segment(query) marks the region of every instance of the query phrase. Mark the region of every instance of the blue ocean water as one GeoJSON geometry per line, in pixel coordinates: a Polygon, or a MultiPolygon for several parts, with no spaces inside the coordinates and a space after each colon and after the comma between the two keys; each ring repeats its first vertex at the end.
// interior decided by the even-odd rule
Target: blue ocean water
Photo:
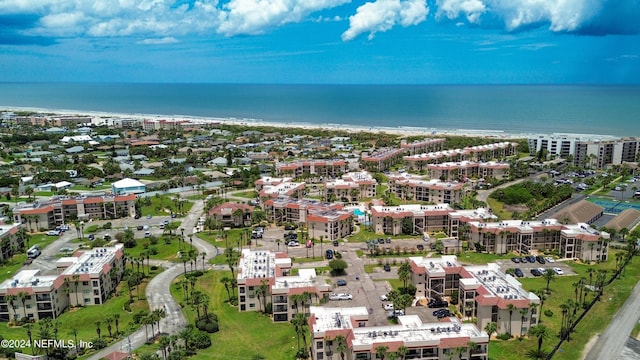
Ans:
{"type": "Polygon", "coordinates": [[[58,83],[0,83],[0,107],[30,107],[51,109],[139,114],[158,114],[168,116],[188,116],[243,119],[259,119],[264,121],[306,123],[322,125],[378,127],[400,127],[453,130],[458,129],[502,131],[509,133],[551,133],[555,132],[631,136],[640,136],[640,86],[461,85],[457,86],[429,85],[258,85],[236,84],[152,84],[58,83]]]}

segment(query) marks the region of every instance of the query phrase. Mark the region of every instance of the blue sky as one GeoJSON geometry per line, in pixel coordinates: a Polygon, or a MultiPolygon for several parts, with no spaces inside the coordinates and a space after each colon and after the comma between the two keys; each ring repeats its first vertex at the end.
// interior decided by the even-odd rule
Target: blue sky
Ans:
{"type": "Polygon", "coordinates": [[[576,83],[640,83],[640,0],[246,0],[0,0],[0,81],[142,82],[275,83],[379,83],[434,84],[538,83],[553,84],[576,83]]]}

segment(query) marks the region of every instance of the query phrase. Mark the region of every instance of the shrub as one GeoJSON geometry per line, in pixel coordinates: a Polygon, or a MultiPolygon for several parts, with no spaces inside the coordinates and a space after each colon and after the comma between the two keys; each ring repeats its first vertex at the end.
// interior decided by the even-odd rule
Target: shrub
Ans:
{"type": "Polygon", "coordinates": [[[129,303],[128,302],[124,304],[123,309],[128,312],[131,312],[131,307],[129,303]]]}
{"type": "Polygon", "coordinates": [[[211,341],[210,336],[207,332],[199,331],[195,331],[193,334],[191,341],[192,341],[195,348],[199,349],[203,349],[207,348],[211,346],[211,341]]]}
{"type": "Polygon", "coordinates": [[[110,222],[105,223],[102,227],[104,227],[102,228],[106,230],[111,229],[112,225],[112,223],[110,222]]]}
{"type": "Polygon", "coordinates": [[[149,238],[151,244],[154,245],[158,244],[158,238],[154,236],[149,238]]]}
{"type": "Polygon", "coordinates": [[[157,248],[153,247],[149,247],[148,251],[149,255],[157,255],[158,253],[158,252],[157,248]]]}
{"type": "Polygon", "coordinates": [[[552,310],[548,309],[544,311],[544,315],[548,317],[552,317],[554,314],[552,310]]]}
{"type": "Polygon", "coordinates": [[[99,350],[105,348],[107,345],[107,341],[101,338],[101,339],[96,338],[92,340],[91,341],[93,350],[99,350]]]}
{"type": "Polygon", "coordinates": [[[510,339],[511,338],[511,334],[507,333],[501,333],[503,334],[498,334],[496,337],[501,340],[505,340],[505,341],[510,339]]]}
{"type": "Polygon", "coordinates": [[[214,333],[219,331],[219,327],[218,322],[214,321],[213,321],[206,323],[205,331],[208,333],[214,333]]]}
{"type": "Polygon", "coordinates": [[[158,266],[157,265],[153,265],[149,268],[153,271],[154,271],[158,269],[158,266]]]}

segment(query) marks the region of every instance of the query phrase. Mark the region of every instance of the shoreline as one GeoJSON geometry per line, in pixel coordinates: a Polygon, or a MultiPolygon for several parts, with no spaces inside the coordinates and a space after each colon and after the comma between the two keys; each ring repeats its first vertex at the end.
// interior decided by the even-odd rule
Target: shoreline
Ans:
{"type": "Polygon", "coordinates": [[[54,116],[89,116],[94,119],[99,118],[107,119],[112,118],[120,119],[153,120],[188,121],[196,123],[203,123],[218,122],[230,125],[243,126],[259,126],[279,128],[295,128],[308,130],[317,129],[332,131],[382,133],[396,135],[405,137],[412,136],[439,137],[446,136],[457,136],[478,137],[502,139],[526,139],[532,136],[543,135],[552,135],[556,134],[585,137],[616,139],[621,137],[611,135],[572,133],[528,133],[508,132],[503,130],[473,129],[423,128],[409,126],[385,127],[377,126],[367,127],[350,124],[324,123],[312,123],[301,121],[286,122],[282,121],[270,121],[261,119],[247,118],[204,117],[200,116],[182,115],[151,114],[137,113],[133,114],[113,112],[60,109],[54,109],[0,105],[0,110],[18,112],[27,111],[54,116]]]}

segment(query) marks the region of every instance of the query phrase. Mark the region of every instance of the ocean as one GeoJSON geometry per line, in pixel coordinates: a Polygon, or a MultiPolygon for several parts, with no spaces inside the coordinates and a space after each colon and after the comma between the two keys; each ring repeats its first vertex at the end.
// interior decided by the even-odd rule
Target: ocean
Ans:
{"type": "Polygon", "coordinates": [[[640,86],[567,86],[545,85],[300,85],[222,84],[27,83],[0,83],[0,109],[23,107],[57,110],[89,111],[114,113],[244,119],[283,123],[299,123],[338,127],[351,125],[361,127],[380,128],[397,127],[422,130],[497,131],[512,134],[550,133],[597,134],[620,136],[640,136],[640,86]]]}

